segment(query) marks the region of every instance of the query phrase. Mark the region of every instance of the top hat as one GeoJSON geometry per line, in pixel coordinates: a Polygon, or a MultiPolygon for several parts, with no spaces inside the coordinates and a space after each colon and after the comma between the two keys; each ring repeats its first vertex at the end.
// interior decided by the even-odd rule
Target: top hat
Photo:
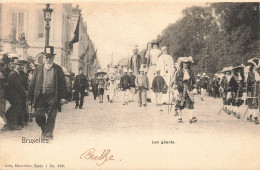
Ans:
{"type": "Polygon", "coordinates": [[[45,46],[45,48],[43,54],[47,56],[54,56],[57,54],[54,54],[54,47],[52,46],[45,46]]]}
{"type": "Polygon", "coordinates": [[[6,53],[5,55],[4,53],[2,60],[3,62],[7,64],[11,62],[11,60],[6,53]]]}

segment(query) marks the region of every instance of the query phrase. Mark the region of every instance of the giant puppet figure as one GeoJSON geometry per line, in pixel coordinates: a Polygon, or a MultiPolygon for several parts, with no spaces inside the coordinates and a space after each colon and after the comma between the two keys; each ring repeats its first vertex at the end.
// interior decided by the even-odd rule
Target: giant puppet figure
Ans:
{"type": "MultiPolygon", "coordinates": [[[[149,80],[152,81],[156,75],[156,68],[159,56],[160,56],[161,52],[162,51],[158,49],[159,45],[160,44],[156,41],[153,42],[148,44],[148,47],[147,52],[145,57],[147,60],[147,64],[148,70],[147,75],[149,80]]],[[[148,88],[149,89],[147,95],[147,99],[151,99],[154,103],[154,94],[152,90],[151,89],[151,82],[148,88]]]]}
{"type": "Polygon", "coordinates": [[[196,88],[196,80],[194,72],[192,69],[191,65],[193,62],[193,58],[191,57],[179,57],[178,59],[178,63],[180,63],[180,65],[175,77],[175,81],[176,87],[178,91],[179,95],[178,99],[176,103],[176,108],[179,112],[179,115],[178,122],[182,122],[182,110],[186,108],[186,112],[188,112],[190,116],[190,118],[189,122],[192,123],[196,122],[197,120],[196,115],[195,117],[193,112],[194,106],[194,102],[193,89],[196,88]]]}
{"type": "MultiPolygon", "coordinates": [[[[164,79],[168,87],[170,86],[171,79],[173,75],[174,69],[174,62],[171,56],[167,54],[167,47],[163,46],[161,50],[162,50],[162,55],[159,56],[156,68],[156,70],[160,70],[161,75],[164,79]]],[[[162,95],[162,103],[169,103],[169,95],[170,93],[168,89],[167,93],[162,95]]]]}

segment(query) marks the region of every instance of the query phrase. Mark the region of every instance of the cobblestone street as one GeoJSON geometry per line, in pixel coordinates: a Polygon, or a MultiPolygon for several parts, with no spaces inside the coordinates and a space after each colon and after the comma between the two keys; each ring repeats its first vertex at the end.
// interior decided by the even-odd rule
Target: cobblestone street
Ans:
{"type": "Polygon", "coordinates": [[[163,112],[160,112],[153,104],[149,103],[147,107],[138,107],[136,102],[124,106],[120,100],[120,95],[114,103],[108,103],[104,98],[104,103],[98,103],[98,99],[94,101],[92,95],[85,97],[85,103],[82,110],[78,109],[74,109],[75,104],[71,102],[62,106],[62,112],[58,112],[54,134],[54,140],[47,144],[43,143],[22,143],[22,137],[33,139],[40,137],[41,131],[34,120],[31,124],[20,131],[12,131],[1,133],[0,152],[1,167],[8,169],[4,164],[32,164],[30,165],[39,164],[43,165],[43,169],[47,167],[52,163],[55,167],[51,169],[58,169],[57,163],[64,165],[66,169],[80,168],[82,169],[105,168],[132,169],[133,166],[147,169],[164,167],[167,168],[194,168],[198,169],[202,168],[215,169],[256,169],[260,167],[259,157],[260,159],[260,126],[247,122],[245,118],[239,120],[233,116],[227,114],[223,112],[219,115],[217,114],[221,107],[221,99],[215,99],[208,96],[203,103],[197,95],[195,98],[195,112],[199,121],[189,125],[189,117],[184,112],[183,123],[177,123],[177,117],[173,116],[174,112],[168,114],[168,106],[163,106],[163,112]],[[106,162],[100,166],[96,165],[104,161],[98,160],[97,161],[80,159],[81,154],[92,148],[96,149],[95,155],[101,155],[105,149],[111,149],[109,155],[113,155],[114,160],[106,162]],[[158,161],[150,162],[151,157],[154,161],[155,157],[158,157],[158,161]],[[162,141],[168,141],[168,144],[161,144],[162,141]]]}

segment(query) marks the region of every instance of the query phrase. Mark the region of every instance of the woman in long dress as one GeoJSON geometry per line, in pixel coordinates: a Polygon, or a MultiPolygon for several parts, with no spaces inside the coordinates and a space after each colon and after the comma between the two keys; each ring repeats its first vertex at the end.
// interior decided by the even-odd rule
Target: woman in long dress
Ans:
{"type": "MultiPolygon", "coordinates": [[[[156,69],[159,56],[161,54],[161,50],[158,49],[159,45],[159,43],[157,42],[152,42],[154,43],[149,43],[148,45],[147,54],[146,52],[147,64],[148,70],[147,75],[149,80],[152,81],[156,75],[156,69]]],[[[151,89],[151,83],[148,88],[149,89],[147,93],[147,99],[152,101],[153,103],[155,98],[153,91],[151,89]]]]}
{"type": "MultiPolygon", "coordinates": [[[[173,58],[169,55],[167,53],[167,47],[163,46],[162,49],[162,55],[159,56],[158,61],[156,66],[157,68],[157,70],[161,70],[161,75],[164,79],[168,87],[170,87],[171,78],[173,74],[174,70],[174,63],[173,58]]],[[[169,98],[170,93],[168,89],[167,93],[162,95],[162,102],[165,103],[170,103],[169,98]]]]}

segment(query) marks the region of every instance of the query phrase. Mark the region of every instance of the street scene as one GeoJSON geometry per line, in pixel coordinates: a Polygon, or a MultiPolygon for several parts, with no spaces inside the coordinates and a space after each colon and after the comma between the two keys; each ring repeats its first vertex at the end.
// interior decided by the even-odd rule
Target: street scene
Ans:
{"type": "Polygon", "coordinates": [[[106,2],[92,1],[69,3],[10,3],[6,0],[0,3],[0,169],[260,169],[260,148],[259,117],[260,83],[259,24],[260,8],[258,2],[216,2],[212,3],[196,2],[190,3],[170,1],[138,2],[110,1],[106,2]]]}
{"type": "Polygon", "coordinates": [[[103,168],[105,169],[125,167],[127,169],[134,169],[136,166],[145,169],[165,167],[171,169],[188,169],[192,168],[199,169],[205,167],[212,169],[257,169],[259,166],[259,144],[260,140],[259,133],[260,127],[250,123],[244,118],[238,121],[234,116],[223,113],[218,114],[222,104],[220,99],[215,99],[210,97],[206,97],[206,101],[201,101],[198,96],[194,97],[198,104],[195,109],[198,119],[198,123],[194,124],[189,124],[187,115],[185,114],[183,123],[178,123],[174,112],[168,113],[168,106],[163,106],[163,112],[159,111],[156,107],[151,104],[141,110],[136,103],[131,103],[127,106],[122,106],[120,96],[116,99],[115,103],[104,102],[102,107],[96,107],[101,104],[93,99],[91,95],[84,98],[87,101],[82,110],[74,110],[74,103],[71,102],[64,106],[64,111],[58,114],[54,132],[55,138],[50,144],[28,143],[22,143],[22,136],[30,139],[40,137],[40,130],[34,121],[20,131],[5,132],[1,134],[1,154],[10,153],[10,145],[17,156],[15,160],[10,160],[10,164],[23,164],[28,163],[33,164],[48,164],[54,162],[62,162],[69,169],[84,169],[103,168]],[[113,154],[115,160],[106,162],[101,166],[96,166],[96,162],[90,161],[79,160],[80,153],[91,148],[96,148],[98,152],[103,152],[104,149],[111,149],[111,154],[113,154]],[[174,141],[174,144],[160,144],[163,141],[174,141]],[[149,162],[155,157],[160,157],[154,162],[149,162]],[[159,141],[158,145],[152,143],[152,141],[159,141]],[[204,105],[210,106],[211,109],[207,109],[204,105]],[[36,155],[29,158],[28,155],[36,155]]]}

